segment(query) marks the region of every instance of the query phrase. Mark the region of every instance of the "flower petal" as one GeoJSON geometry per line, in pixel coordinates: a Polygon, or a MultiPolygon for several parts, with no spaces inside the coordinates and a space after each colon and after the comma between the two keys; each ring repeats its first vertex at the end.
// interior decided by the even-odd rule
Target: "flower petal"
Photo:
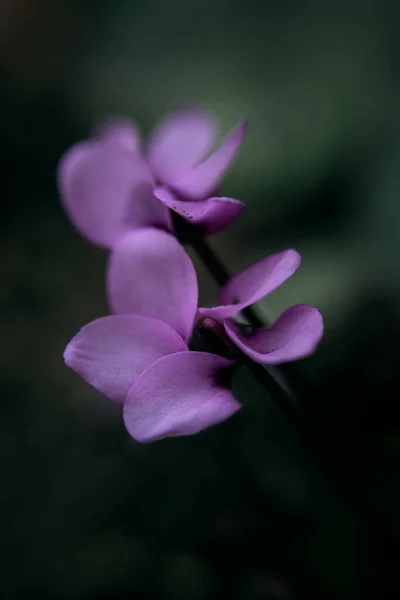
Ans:
{"type": "Polygon", "coordinates": [[[231,392],[219,382],[219,376],[222,370],[232,365],[232,362],[218,356],[206,353],[187,351],[165,357],[150,366],[135,382],[129,392],[124,407],[124,419],[126,427],[132,437],[141,442],[148,442],[163,438],[194,434],[231,416],[239,409],[240,405],[231,392]]]}
{"type": "Polygon", "coordinates": [[[231,165],[244,141],[247,130],[247,124],[244,120],[233,131],[216,151],[209,156],[206,160],[179,176],[173,178],[169,182],[172,188],[189,199],[194,200],[198,200],[206,198],[214,193],[217,189],[222,179],[231,165]]]}
{"type": "Polygon", "coordinates": [[[161,181],[168,183],[172,177],[178,176],[195,166],[206,154],[211,148],[216,132],[216,123],[210,114],[202,110],[192,108],[179,111],[168,116],[156,127],[149,140],[148,153],[148,161],[156,177],[161,181]]]}
{"type": "Polygon", "coordinates": [[[82,377],[85,381],[116,402],[123,402],[136,378],[148,367],[163,356],[176,352],[180,352],[186,349],[186,345],[180,336],[165,323],[144,317],[128,315],[102,317],[86,325],[69,343],[64,353],[65,363],[82,377]]]}
{"type": "Polygon", "coordinates": [[[166,206],[181,216],[190,223],[204,228],[206,234],[216,234],[232,223],[241,213],[245,207],[244,203],[238,200],[224,197],[212,197],[202,201],[187,201],[178,199],[168,188],[163,187],[159,187],[154,190],[155,196],[166,206]]]}
{"type": "Polygon", "coordinates": [[[128,119],[121,117],[112,117],[98,124],[93,131],[94,136],[109,142],[115,143],[132,152],[136,152],[140,150],[140,135],[134,124],[128,119]]]}
{"type": "Polygon", "coordinates": [[[169,226],[168,210],[152,195],[153,182],[149,169],[138,153],[133,153],[122,146],[98,141],[78,143],[63,155],[59,167],[58,178],[61,197],[65,209],[72,221],[81,233],[94,243],[107,247],[112,246],[121,234],[133,228],[150,225],[169,226]]]}
{"type": "Polygon", "coordinates": [[[313,352],[320,341],[323,333],[323,318],[317,309],[308,305],[295,305],[286,310],[275,322],[271,327],[258,330],[247,336],[243,334],[239,325],[232,320],[228,320],[224,323],[227,334],[239,349],[256,362],[266,364],[279,364],[307,357],[313,352]]]}
{"type": "Polygon", "coordinates": [[[107,278],[107,285],[109,301],[112,311],[120,314],[125,313],[142,315],[162,320],[170,325],[185,339],[190,335],[197,309],[198,289],[195,269],[189,257],[174,236],[164,231],[152,228],[144,228],[127,234],[118,241],[110,256],[107,278]]]}
{"type": "Polygon", "coordinates": [[[258,301],[270,293],[282,284],[299,268],[301,260],[300,255],[294,250],[290,249],[280,253],[273,254],[259,261],[232,278],[221,290],[219,298],[221,305],[213,308],[199,308],[200,315],[209,316],[218,320],[222,320],[233,316],[243,309],[258,301]]]}

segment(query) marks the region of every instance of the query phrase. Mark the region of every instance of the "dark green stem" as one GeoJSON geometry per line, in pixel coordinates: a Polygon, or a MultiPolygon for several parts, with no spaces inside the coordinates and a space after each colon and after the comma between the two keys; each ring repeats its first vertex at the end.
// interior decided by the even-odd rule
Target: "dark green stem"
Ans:
{"type": "MultiPolygon", "coordinates": [[[[310,425],[296,405],[297,398],[293,392],[293,388],[290,382],[280,368],[261,365],[256,363],[246,356],[240,353],[239,360],[251,371],[253,375],[263,386],[270,395],[272,400],[282,412],[288,421],[297,431],[300,435],[304,446],[314,457],[334,489],[346,504],[350,504],[352,508],[360,509],[363,500],[356,487],[350,490],[347,489],[337,468],[334,458],[315,427],[310,425]]],[[[207,243],[204,238],[192,231],[193,235],[189,236],[187,231],[185,241],[191,245],[219,286],[225,285],[231,278],[229,271],[218,256],[207,243]]],[[[241,311],[251,325],[258,328],[266,326],[254,309],[250,307],[241,311]]]]}

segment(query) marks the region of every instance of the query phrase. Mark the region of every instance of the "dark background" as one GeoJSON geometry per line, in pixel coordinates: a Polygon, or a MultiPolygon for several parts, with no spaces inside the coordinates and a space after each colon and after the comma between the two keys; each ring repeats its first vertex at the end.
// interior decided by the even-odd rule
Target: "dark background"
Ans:
{"type": "MultiPolygon", "coordinates": [[[[400,213],[399,4],[388,0],[246,0],[167,0],[114,1],[108,0],[0,0],[0,199],[1,203],[0,318],[0,598],[11,598],[233,600],[376,597],[380,600],[397,597],[396,554],[400,530],[399,508],[400,424],[396,411],[399,398],[400,290],[400,213]],[[318,457],[310,456],[265,393],[245,374],[234,385],[246,408],[226,423],[194,437],[140,445],[132,441],[123,428],[118,408],[95,392],[64,366],[61,352],[81,325],[107,312],[104,290],[105,252],[80,239],[61,210],[55,185],[55,171],[60,154],[74,141],[86,136],[95,119],[118,112],[133,117],[146,133],[165,112],[190,101],[215,110],[224,132],[245,115],[250,121],[249,137],[224,184],[224,193],[244,200],[248,208],[238,224],[211,242],[234,272],[270,252],[295,247],[303,254],[303,267],[291,281],[261,303],[260,309],[271,318],[290,304],[305,302],[321,308],[327,332],[317,354],[296,367],[304,409],[319,432],[344,497],[333,490],[320,469],[318,457]]],[[[215,288],[200,265],[199,272],[203,303],[213,303],[215,288]]]]}

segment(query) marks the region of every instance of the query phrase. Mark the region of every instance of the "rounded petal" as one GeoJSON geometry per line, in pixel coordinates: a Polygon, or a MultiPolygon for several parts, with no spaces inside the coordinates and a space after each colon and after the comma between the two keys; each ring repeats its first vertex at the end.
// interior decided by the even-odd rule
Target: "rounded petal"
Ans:
{"type": "Polygon", "coordinates": [[[232,320],[228,320],[224,323],[227,334],[237,347],[254,361],[258,363],[269,364],[279,364],[307,357],[315,350],[323,335],[323,318],[317,309],[308,305],[295,305],[286,310],[271,327],[258,330],[247,336],[243,334],[239,325],[232,320]]]}
{"type": "Polygon", "coordinates": [[[246,206],[241,201],[224,197],[211,197],[206,200],[197,202],[191,201],[180,200],[171,192],[167,188],[159,187],[154,190],[155,196],[166,206],[181,216],[191,224],[204,228],[205,233],[209,235],[218,233],[236,220],[246,206]]]}
{"type": "Polygon", "coordinates": [[[109,142],[115,143],[120,146],[132,152],[136,152],[140,150],[140,135],[138,130],[134,124],[128,119],[120,117],[112,117],[96,125],[94,132],[94,136],[109,142]]]}
{"type": "Polygon", "coordinates": [[[61,196],[65,210],[79,231],[95,244],[111,248],[120,235],[133,228],[151,225],[168,226],[169,222],[168,210],[152,195],[153,181],[149,169],[139,154],[130,152],[124,147],[100,141],[93,141],[76,144],[62,157],[59,167],[58,179],[61,196]]]}
{"type": "Polygon", "coordinates": [[[226,139],[219,148],[204,161],[180,176],[174,178],[168,182],[173,189],[189,199],[194,200],[204,199],[213,194],[219,186],[223,177],[229,169],[244,141],[247,130],[247,123],[243,120],[226,139]]]}
{"type": "Polygon", "coordinates": [[[136,378],[148,367],[160,358],[169,354],[185,350],[186,346],[181,337],[165,323],[144,317],[128,315],[120,315],[101,318],[90,323],[81,329],[68,345],[64,353],[65,363],[82,377],[85,381],[116,402],[123,402],[136,378]]]}
{"type": "Polygon", "coordinates": [[[150,138],[148,148],[148,162],[155,176],[161,181],[168,183],[172,177],[180,175],[197,164],[211,148],[216,132],[216,125],[212,116],[203,110],[191,108],[179,111],[166,117],[155,129],[150,138]]]}
{"type": "Polygon", "coordinates": [[[198,289],[195,269],[189,257],[174,236],[162,230],[151,228],[144,228],[125,235],[118,241],[110,255],[107,278],[108,299],[113,313],[137,314],[158,319],[170,325],[185,339],[190,335],[197,309],[198,289]]]}
{"type": "Polygon", "coordinates": [[[165,357],[150,366],[135,382],[129,392],[124,407],[124,419],[126,427],[132,437],[141,442],[148,442],[163,438],[195,434],[204,429],[228,418],[239,409],[240,405],[229,389],[218,383],[221,371],[231,366],[232,362],[218,356],[206,353],[188,351],[165,357]]]}
{"type": "Polygon", "coordinates": [[[299,268],[301,261],[301,256],[294,250],[290,249],[280,253],[273,254],[263,259],[252,265],[234,277],[221,289],[219,299],[222,305],[212,308],[203,308],[199,309],[200,315],[213,317],[218,320],[222,320],[233,316],[243,309],[258,301],[269,294],[283,283],[299,268]]]}

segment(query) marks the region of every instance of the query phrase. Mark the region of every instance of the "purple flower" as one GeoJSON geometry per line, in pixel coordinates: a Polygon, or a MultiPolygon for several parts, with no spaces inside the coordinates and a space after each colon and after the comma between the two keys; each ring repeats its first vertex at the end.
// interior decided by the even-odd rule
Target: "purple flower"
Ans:
{"type": "Polygon", "coordinates": [[[159,124],[151,135],[146,150],[142,151],[140,137],[134,125],[126,120],[115,120],[104,123],[95,132],[91,139],[77,143],[64,154],[59,164],[58,181],[61,198],[66,211],[78,230],[92,242],[101,246],[112,247],[120,236],[129,231],[140,227],[153,226],[172,231],[171,209],[193,224],[203,227],[206,234],[217,233],[237,218],[244,208],[243,203],[237,200],[214,195],[243,142],[246,131],[246,123],[242,123],[231,133],[216,151],[208,155],[216,135],[216,125],[209,113],[196,109],[188,109],[180,111],[165,119],[159,124]]]}
{"type": "Polygon", "coordinates": [[[66,363],[90,384],[115,401],[124,404],[124,420],[128,431],[136,440],[144,442],[171,436],[190,435],[226,419],[239,409],[240,405],[220,375],[235,362],[214,354],[189,350],[189,343],[196,320],[205,316],[224,324],[227,335],[243,352],[262,363],[278,363],[305,357],[313,351],[321,338],[323,326],[321,316],[315,308],[303,305],[293,306],[284,313],[271,328],[265,328],[246,338],[232,318],[239,310],[272,291],[294,273],[300,262],[298,254],[292,250],[271,256],[235,276],[221,292],[221,307],[197,310],[198,290],[195,271],[190,259],[175,238],[165,231],[148,227],[127,234],[119,239],[110,258],[107,284],[110,304],[115,314],[89,323],[75,336],[66,348],[64,356],[66,363]]]}
{"type": "Polygon", "coordinates": [[[223,323],[227,335],[241,351],[257,363],[268,364],[279,364],[307,357],[313,352],[320,341],[323,333],[323,320],[318,310],[310,305],[300,304],[289,307],[270,327],[263,327],[247,335],[242,330],[238,323],[233,319],[240,311],[262,299],[276,289],[295,273],[301,263],[301,257],[295,250],[290,249],[279,253],[273,254],[252,265],[234,277],[220,290],[219,297],[220,306],[212,308],[199,308],[199,315],[210,317],[223,323]]]}

